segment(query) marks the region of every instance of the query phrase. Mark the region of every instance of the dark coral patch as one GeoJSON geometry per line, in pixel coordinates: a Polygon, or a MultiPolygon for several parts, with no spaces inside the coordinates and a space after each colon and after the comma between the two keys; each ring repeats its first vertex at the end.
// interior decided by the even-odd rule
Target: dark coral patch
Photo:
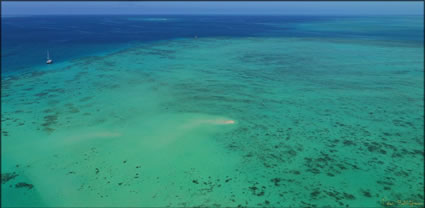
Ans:
{"type": "Polygon", "coordinates": [[[2,184],[4,184],[18,176],[20,176],[14,172],[12,173],[5,173],[1,174],[1,178],[2,184]]]}
{"type": "Polygon", "coordinates": [[[80,99],[79,100],[80,102],[84,102],[89,100],[93,98],[89,96],[88,96],[80,99]]]}
{"type": "Polygon", "coordinates": [[[345,146],[352,146],[356,144],[352,141],[350,140],[344,140],[343,143],[345,146]]]}
{"type": "Polygon", "coordinates": [[[260,189],[254,185],[254,186],[249,187],[249,188],[251,191],[253,195],[259,196],[263,196],[265,193],[265,188],[267,187],[263,186],[260,188],[262,189],[260,189]]]}
{"type": "Polygon", "coordinates": [[[275,184],[273,185],[278,186],[281,184],[279,184],[281,180],[280,178],[274,178],[270,180],[275,184]]]}
{"type": "Polygon", "coordinates": [[[300,175],[300,171],[294,170],[293,170],[289,172],[291,172],[291,173],[296,175],[300,175]]]}
{"type": "Polygon", "coordinates": [[[351,194],[345,193],[344,191],[343,195],[345,199],[354,200],[355,198],[355,196],[351,194]]]}
{"type": "Polygon", "coordinates": [[[364,189],[360,190],[363,195],[364,196],[369,198],[373,196],[372,195],[369,190],[362,190],[364,189]]]}
{"type": "Polygon", "coordinates": [[[48,115],[44,117],[44,123],[41,124],[44,128],[45,131],[50,132],[54,131],[54,130],[51,126],[57,123],[58,116],[56,115],[58,114],[53,114],[55,115],[48,115]]]}
{"type": "Polygon", "coordinates": [[[23,188],[32,189],[34,186],[31,184],[26,183],[22,182],[15,184],[15,188],[23,188]]]}
{"type": "Polygon", "coordinates": [[[316,198],[320,195],[320,191],[318,190],[314,190],[314,191],[310,193],[310,195],[312,198],[316,198]]]}
{"type": "Polygon", "coordinates": [[[36,97],[43,97],[49,94],[46,92],[42,92],[40,93],[35,94],[36,97]]]}

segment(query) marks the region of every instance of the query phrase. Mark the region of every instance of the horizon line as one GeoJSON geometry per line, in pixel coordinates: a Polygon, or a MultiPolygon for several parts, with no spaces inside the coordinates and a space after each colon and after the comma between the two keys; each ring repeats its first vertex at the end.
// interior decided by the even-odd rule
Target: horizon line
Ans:
{"type": "Polygon", "coordinates": [[[297,14],[258,14],[252,13],[254,14],[246,13],[237,14],[217,13],[212,13],[208,14],[202,13],[197,14],[195,13],[190,14],[178,13],[161,13],[141,14],[137,13],[131,14],[106,13],[104,14],[2,14],[1,17],[11,17],[16,16],[14,17],[23,16],[98,16],[107,15],[124,16],[135,15],[139,16],[158,15],[165,15],[188,16],[204,16],[215,15],[238,16],[291,16],[295,16],[299,15],[306,16],[424,16],[424,14],[301,14],[303,13],[297,14]]]}

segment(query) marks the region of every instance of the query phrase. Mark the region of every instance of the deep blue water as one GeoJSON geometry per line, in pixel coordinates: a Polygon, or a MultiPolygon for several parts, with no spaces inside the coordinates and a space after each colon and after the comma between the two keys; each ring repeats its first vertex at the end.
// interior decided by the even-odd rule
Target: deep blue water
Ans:
{"type": "Polygon", "coordinates": [[[395,17],[366,17],[373,20],[372,24],[377,24],[382,30],[367,30],[356,28],[340,30],[333,28],[329,30],[320,30],[316,28],[298,29],[297,25],[303,23],[325,23],[337,19],[358,20],[366,18],[364,17],[308,16],[30,16],[26,17],[2,17],[2,56],[2,74],[6,74],[32,68],[44,64],[47,49],[49,49],[52,56],[56,62],[60,62],[130,46],[134,43],[180,38],[205,37],[243,37],[266,36],[341,38],[361,38],[416,42],[423,45],[423,27],[417,28],[417,22],[422,20],[424,16],[413,16],[401,17],[414,24],[401,27],[395,27],[387,23],[395,17]]]}

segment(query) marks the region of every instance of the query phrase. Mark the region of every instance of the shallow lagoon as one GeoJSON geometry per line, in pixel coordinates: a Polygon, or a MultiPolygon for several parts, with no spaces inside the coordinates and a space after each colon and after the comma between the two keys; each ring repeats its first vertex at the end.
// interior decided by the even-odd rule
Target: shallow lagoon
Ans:
{"type": "Polygon", "coordinates": [[[382,199],[390,201],[403,200],[421,201],[423,197],[423,115],[423,44],[410,41],[365,40],[347,38],[299,37],[200,37],[141,43],[136,46],[100,55],[80,58],[42,67],[16,75],[2,76],[2,205],[7,206],[228,206],[331,206],[370,207],[383,206],[382,199]]]}

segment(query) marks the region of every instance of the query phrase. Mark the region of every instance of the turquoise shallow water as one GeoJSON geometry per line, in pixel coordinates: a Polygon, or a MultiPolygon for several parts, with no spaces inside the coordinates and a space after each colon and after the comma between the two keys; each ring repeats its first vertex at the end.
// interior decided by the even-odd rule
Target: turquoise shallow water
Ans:
{"type": "MultiPolygon", "coordinates": [[[[424,112],[423,43],[355,38],[303,37],[200,37],[158,41],[142,44],[115,52],[57,63],[2,78],[2,206],[83,206],[104,206],[181,207],[185,206],[244,207],[395,207],[384,202],[403,200],[421,203],[424,196],[423,147],[424,112]]],[[[299,24],[306,30],[319,32],[311,25],[299,24]]],[[[337,24],[329,21],[326,25],[337,24]]]]}

